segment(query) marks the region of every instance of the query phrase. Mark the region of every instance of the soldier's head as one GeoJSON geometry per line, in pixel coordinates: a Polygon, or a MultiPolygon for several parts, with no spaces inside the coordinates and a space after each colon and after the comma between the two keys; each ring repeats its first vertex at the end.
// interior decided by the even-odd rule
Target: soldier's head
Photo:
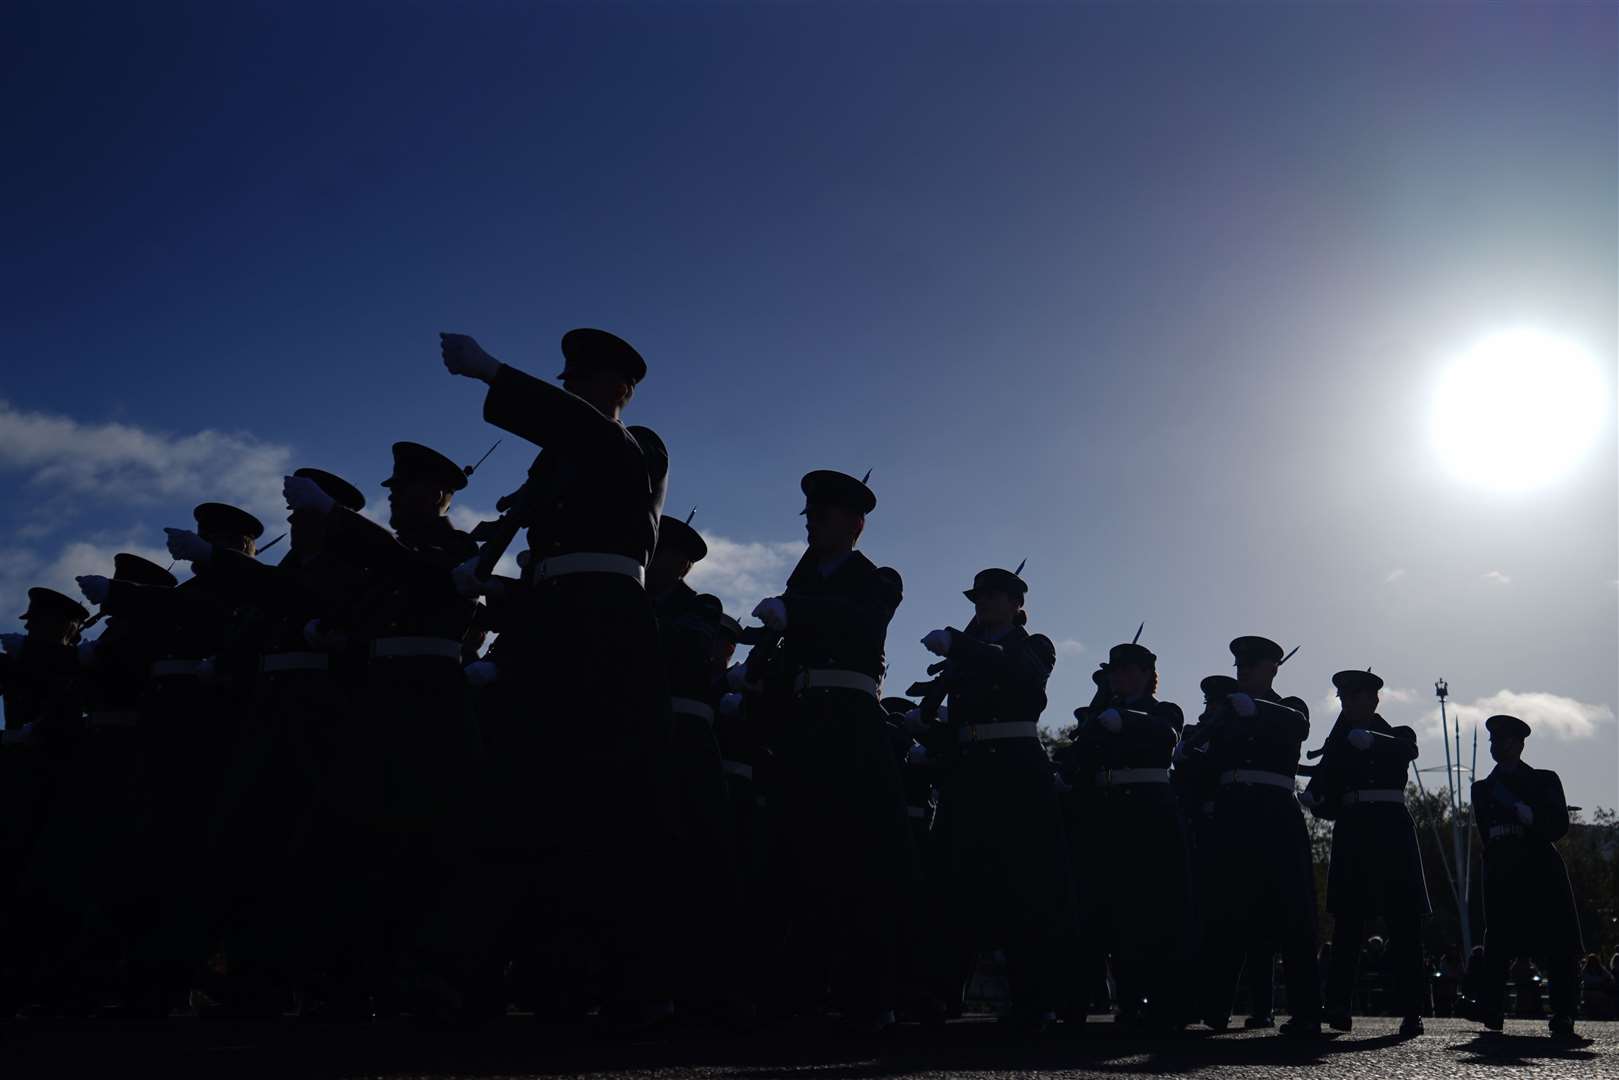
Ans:
{"type": "Polygon", "coordinates": [[[1113,695],[1126,702],[1138,699],[1156,692],[1158,684],[1155,654],[1145,647],[1135,643],[1124,643],[1111,648],[1106,669],[1110,689],[1113,695]]]}
{"type": "Polygon", "coordinates": [[[396,528],[429,521],[447,513],[454,493],[465,488],[467,481],[464,470],[447,457],[423,445],[410,442],[396,442],[393,446],[393,472],[382,484],[389,491],[390,524],[396,528]]]}
{"type": "Polygon", "coordinates": [[[976,574],[971,588],[964,590],[964,596],[973,603],[975,611],[974,618],[980,626],[1003,627],[1025,621],[1024,610],[1028,585],[1014,572],[999,568],[990,568],[976,574]]]}
{"type": "Polygon", "coordinates": [[[199,537],[214,545],[250,556],[256,555],[256,542],[263,534],[264,526],[256,517],[236,507],[221,503],[203,503],[194,508],[194,517],[199,537]]]}
{"type": "Polygon", "coordinates": [[[609,418],[617,419],[632,397],[636,386],[646,376],[646,364],[636,350],[622,339],[606,331],[589,328],[569,330],[563,337],[561,346],[565,361],[564,370],[556,377],[565,389],[588,402],[609,418]]]}
{"type": "Polygon", "coordinates": [[[660,518],[657,545],[646,571],[647,590],[654,595],[659,595],[686,577],[694,565],[707,556],[707,546],[701,535],[686,522],[665,515],[660,518]]]}
{"type": "Polygon", "coordinates": [[[1201,680],[1200,689],[1204,696],[1204,708],[1202,716],[1206,716],[1213,710],[1223,705],[1227,697],[1238,689],[1237,681],[1229,675],[1210,675],[1201,680]]]}
{"type": "Polygon", "coordinates": [[[28,592],[29,603],[26,611],[19,617],[24,624],[29,639],[55,645],[70,644],[76,640],[80,629],[91,614],[83,606],[63,594],[47,588],[30,588],[28,592]]]}
{"type": "Polygon", "coordinates": [[[1530,729],[1529,725],[1517,717],[1504,714],[1496,714],[1486,720],[1491,756],[1498,763],[1512,765],[1520,761],[1530,729]]]}
{"type": "Polygon", "coordinates": [[[1366,719],[1375,714],[1380,702],[1379,692],[1384,684],[1382,679],[1368,670],[1347,670],[1336,673],[1332,678],[1344,714],[1351,719],[1366,719]]]}
{"type": "MultiPolygon", "coordinates": [[[[364,495],[356,488],[331,472],[313,468],[300,468],[292,475],[311,480],[338,505],[356,513],[365,507],[364,495]]],[[[326,515],[307,511],[292,511],[287,518],[291,532],[291,548],[305,552],[317,550],[324,544],[326,515]]]]}
{"type": "Polygon", "coordinates": [[[804,515],[808,547],[819,557],[826,558],[848,553],[857,545],[863,529],[866,516],[876,507],[876,497],[864,482],[846,474],[830,470],[817,470],[805,475],[800,482],[805,499],[804,515]]]}
{"type": "Polygon", "coordinates": [[[1282,648],[1275,642],[1259,636],[1245,636],[1234,639],[1228,646],[1233,656],[1238,688],[1247,693],[1270,690],[1284,655],[1282,648]]]}

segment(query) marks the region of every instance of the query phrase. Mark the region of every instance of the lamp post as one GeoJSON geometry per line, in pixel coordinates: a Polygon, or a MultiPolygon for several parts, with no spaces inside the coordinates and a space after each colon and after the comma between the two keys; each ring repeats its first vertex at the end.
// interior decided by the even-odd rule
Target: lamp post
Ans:
{"type": "Polygon", "coordinates": [[[1434,684],[1441,711],[1442,741],[1445,749],[1447,778],[1450,798],[1454,873],[1451,881],[1461,887],[1455,891],[1464,955],[1470,954],[1472,946],[1470,922],[1470,843],[1464,842],[1464,837],[1470,837],[1462,818],[1466,803],[1460,780],[1462,771],[1472,772],[1461,764],[1460,753],[1459,715],[1453,727],[1447,710],[1448,684],[1442,677],[1434,684]],[[1452,760],[1451,747],[1453,738],[1455,742],[1455,756],[1452,760]]]}

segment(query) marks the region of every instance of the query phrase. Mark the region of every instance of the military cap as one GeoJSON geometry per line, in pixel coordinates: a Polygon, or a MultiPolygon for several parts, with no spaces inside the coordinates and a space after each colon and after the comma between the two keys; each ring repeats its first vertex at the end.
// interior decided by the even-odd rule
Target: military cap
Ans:
{"type": "Polygon", "coordinates": [[[1519,718],[1505,714],[1497,714],[1489,717],[1485,722],[1487,730],[1492,734],[1523,740],[1528,738],[1531,732],[1530,726],[1519,718]]]}
{"type": "Polygon", "coordinates": [[[1136,666],[1146,669],[1155,668],[1157,656],[1144,646],[1134,643],[1124,643],[1114,646],[1109,653],[1108,665],[1136,666]]]}
{"type": "Polygon", "coordinates": [[[335,501],[337,505],[356,512],[363,509],[366,501],[363,495],[356,487],[332,473],[317,468],[300,468],[293,473],[294,477],[306,478],[314,481],[321,490],[335,501]]]}
{"type": "Polygon", "coordinates": [[[35,587],[28,590],[29,607],[19,618],[26,619],[53,615],[63,616],[82,623],[90,618],[90,612],[75,600],[57,591],[41,587],[35,587]]]}
{"type": "Polygon", "coordinates": [[[1377,691],[1383,687],[1384,681],[1369,670],[1352,669],[1338,672],[1332,676],[1333,685],[1341,692],[1350,693],[1368,690],[1377,691]]]}
{"type": "Polygon", "coordinates": [[[869,514],[876,506],[876,496],[864,482],[844,473],[831,470],[816,470],[806,474],[801,481],[801,488],[806,500],[806,512],[810,504],[822,504],[839,506],[859,514],[869,514]]]}
{"type": "Polygon", "coordinates": [[[734,618],[722,612],[719,616],[719,631],[721,636],[734,644],[739,642],[742,632],[742,625],[734,618]]]}
{"type": "Polygon", "coordinates": [[[1200,689],[1206,699],[1224,697],[1237,690],[1238,686],[1237,680],[1230,676],[1221,674],[1207,676],[1200,683],[1200,689]]]}
{"type": "Polygon", "coordinates": [[[680,519],[665,515],[660,518],[658,537],[658,547],[667,546],[672,550],[678,550],[688,559],[693,562],[701,561],[708,553],[707,544],[696,530],[680,519]]]}
{"type": "Polygon", "coordinates": [[[999,591],[1020,598],[1027,594],[1028,588],[1026,583],[1012,571],[998,568],[989,568],[976,574],[971,588],[964,591],[964,596],[970,600],[976,600],[975,593],[979,590],[999,591]]]}
{"type": "Polygon", "coordinates": [[[646,375],[647,367],[642,357],[629,343],[607,331],[591,328],[576,328],[565,333],[560,344],[565,360],[565,369],[578,371],[607,370],[623,376],[633,384],[638,384],[646,375]]]}
{"type": "Polygon", "coordinates": [[[895,696],[881,698],[880,705],[889,716],[902,716],[914,708],[918,708],[917,704],[908,698],[895,696]]]}
{"type": "Polygon", "coordinates": [[[436,482],[444,489],[450,491],[460,491],[468,485],[464,470],[449,458],[430,448],[418,443],[402,441],[392,444],[393,471],[391,476],[382,482],[382,486],[391,487],[398,481],[418,477],[436,482]]]}
{"type": "Polygon", "coordinates": [[[1107,678],[1108,664],[1105,662],[1100,664],[1093,672],[1091,677],[1094,685],[1099,688],[1106,684],[1107,678]]]}
{"type": "Polygon", "coordinates": [[[206,502],[195,507],[193,513],[199,534],[206,536],[211,535],[241,536],[254,540],[261,538],[265,527],[256,517],[234,506],[215,502],[206,502]]]}
{"type": "Polygon", "coordinates": [[[1281,662],[1285,652],[1280,645],[1269,639],[1258,636],[1241,636],[1231,641],[1229,648],[1235,660],[1240,664],[1244,662],[1265,661],[1281,662]]]}
{"type": "Polygon", "coordinates": [[[130,553],[119,553],[114,556],[114,571],[113,580],[145,585],[165,587],[174,587],[177,583],[175,576],[166,569],[140,556],[130,553]]]}

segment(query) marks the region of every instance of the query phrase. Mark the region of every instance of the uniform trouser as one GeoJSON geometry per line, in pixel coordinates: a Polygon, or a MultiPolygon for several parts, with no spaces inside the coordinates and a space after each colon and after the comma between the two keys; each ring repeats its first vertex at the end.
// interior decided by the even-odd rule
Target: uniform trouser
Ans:
{"type": "Polygon", "coordinates": [[[707,719],[679,712],[674,714],[671,758],[675,823],[679,832],[673,854],[680,907],[678,919],[679,984],[677,998],[688,1003],[716,1004],[738,993],[737,971],[745,943],[737,939],[738,875],[731,811],[719,748],[707,719]]]}
{"type": "Polygon", "coordinates": [[[1308,838],[1299,806],[1290,790],[1238,785],[1222,790],[1217,803],[1214,831],[1214,864],[1222,869],[1216,877],[1203,951],[1206,979],[1203,1015],[1210,1020],[1229,1016],[1247,944],[1268,938],[1279,946],[1283,957],[1289,1012],[1293,1018],[1308,1022],[1320,1019],[1320,989],[1316,951],[1315,890],[1308,838]]]}
{"type": "Polygon", "coordinates": [[[1552,1016],[1573,1016],[1578,1012],[1580,989],[1580,959],[1577,950],[1556,948],[1539,939],[1532,929],[1509,924],[1504,926],[1492,922],[1486,929],[1482,977],[1478,985],[1480,1003],[1485,1015],[1503,1013],[1509,966],[1514,958],[1525,956],[1534,958],[1539,968],[1547,977],[1552,1016]]]}
{"type": "MultiPolygon", "coordinates": [[[[1388,932],[1387,968],[1392,976],[1392,1008],[1401,1017],[1421,1016],[1425,1006],[1425,984],[1420,934],[1420,915],[1413,911],[1385,916],[1388,932]]],[[[1366,937],[1366,916],[1360,912],[1336,913],[1326,995],[1326,1010],[1330,1013],[1348,1014],[1353,1011],[1356,980],[1361,953],[1366,937]]]]}
{"type": "Polygon", "coordinates": [[[901,918],[916,907],[917,857],[913,850],[900,775],[876,700],[857,691],[812,689],[798,698],[783,742],[780,796],[783,840],[795,864],[784,867],[783,881],[789,908],[780,993],[788,1009],[815,1004],[828,984],[845,1012],[861,1016],[895,1007],[901,918]]]}
{"type": "Polygon", "coordinates": [[[1276,947],[1269,933],[1265,932],[1257,935],[1249,941],[1243,959],[1243,977],[1249,995],[1248,1002],[1250,1015],[1256,1017],[1268,1017],[1274,1015],[1275,985],[1275,974],[1274,970],[1276,947]]]}

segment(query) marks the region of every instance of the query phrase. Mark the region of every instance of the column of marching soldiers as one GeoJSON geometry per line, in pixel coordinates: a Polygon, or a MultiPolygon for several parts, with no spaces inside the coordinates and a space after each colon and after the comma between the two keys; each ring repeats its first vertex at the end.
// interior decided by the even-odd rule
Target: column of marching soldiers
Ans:
{"type": "MultiPolygon", "coordinates": [[[[363,495],[335,474],[309,467],[284,479],[292,543],[275,564],[255,558],[262,523],[227,504],[198,505],[194,530],[169,529],[168,550],[195,571],[186,582],[136,555],[118,555],[113,576],[77,579],[96,615],[59,592],[31,589],[25,635],[8,635],[0,672],[5,705],[0,1013],[164,1015],[187,1000],[205,1016],[302,1014],[352,1020],[401,1013],[462,1022],[505,1013],[512,1004],[629,1033],[677,1016],[722,1024],[832,1008],[858,1031],[959,1017],[964,988],[982,951],[1004,950],[1012,1004],[1006,1020],[1037,1030],[1091,1013],[1111,971],[1120,1021],[1154,1032],[1228,1025],[1241,969],[1253,983],[1252,1027],[1271,1027],[1273,954],[1283,954],[1289,1035],[1347,1028],[1360,945],[1373,918],[1386,922],[1403,1033],[1419,1033],[1426,992],[1419,927],[1430,906],[1404,786],[1417,738],[1377,715],[1379,680],[1368,668],[1334,676],[1342,706],[1305,791],[1295,793],[1309,710],[1273,688],[1284,651],[1262,636],[1231,641],[1235,675],[1210,675],[1196,723],[1157,694],[1156,656],[1135,641],[1111,649],[1070,744],[1053,762],[1036,734],[1056,656],[1051,640],[1028,631],[1019,573],[988,568],[966,589],[965,629],[936,629],[922,643],[940,659],[906,697],[883,696],[885,634],[903,583],[856,548],[877,499],[864,481],[828,470],[802,477],[808,551],[748,629],[682,580],[707,549],[689,522],[662,516],[670,459],[657,434],[619,419],[647,371],[635,349],[608,332],[580,329],[563,337],[560,387],[498,362],[465,335],[442,335],[446,369],[488,383],[484,419],[541,447],[521,489],[499,501],[501,519],[462,533],[445,516],[470,471],[418,443],[394,444],[387,529],[362,515],[363,495]],[[1323,1005],[1317,968],[1315,886],[1303,807],[1335,822],[1328,892],[1336,933],[1323,1005]],[[519,529],[528,531],[518,578],[493,573],[519,529]]],[[[1496,768],[1473,792],[1486,849],[1487,971],[1481,1020],[1499,1029],[1507,961],[1536,953],[1551,974],[1554,1032],[1571,1032],[1580,934],[1555,842],[1569,825],[1558,777],[1520,762],[1527,724],[1501,715],[1488,722],[1496,768]]]]}

